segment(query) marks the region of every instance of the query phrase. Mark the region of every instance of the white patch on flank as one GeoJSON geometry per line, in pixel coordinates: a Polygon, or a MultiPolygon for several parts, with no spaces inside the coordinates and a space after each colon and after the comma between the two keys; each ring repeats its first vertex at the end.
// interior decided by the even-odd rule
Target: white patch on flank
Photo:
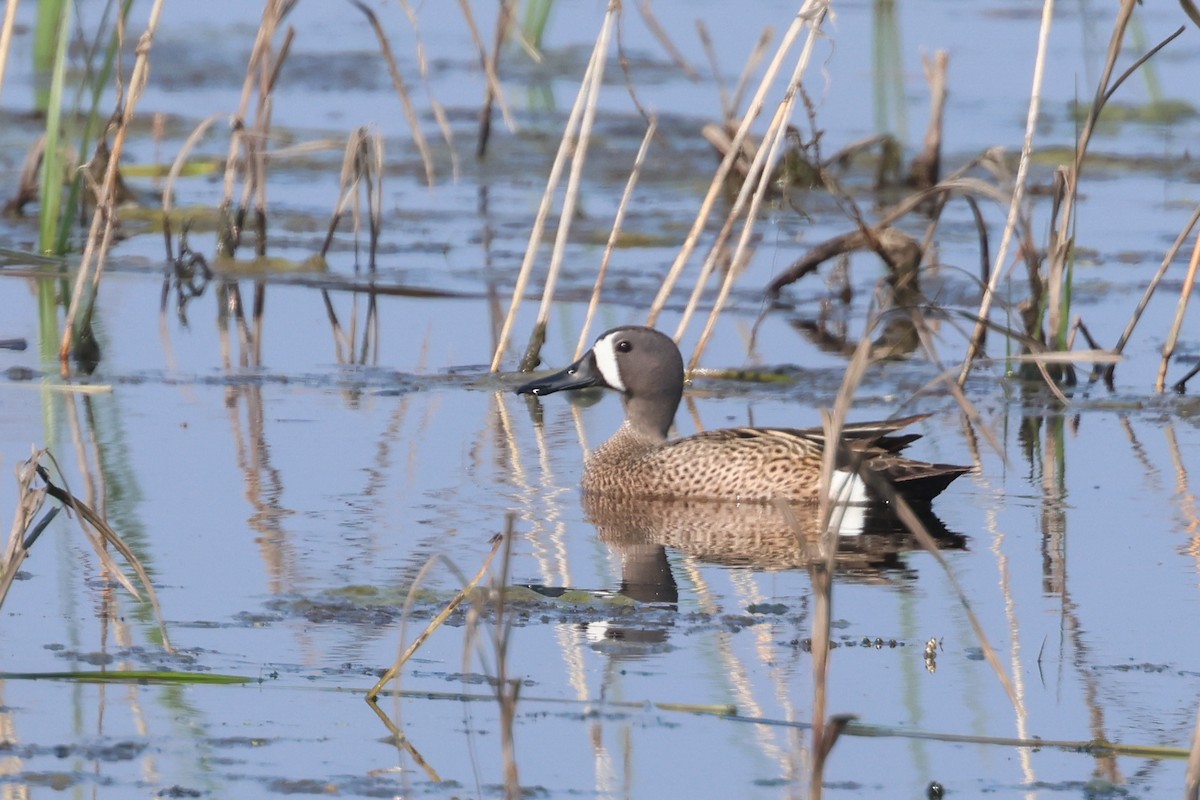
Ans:
{"type": "Polygon", "coordinates": [[[614,338],[619,334],[610,334],[599,339],[593,347],[593,351],[598,369],[605,383],[612,388],[622,392],[627,390],[620,376],[620,370],[618,365],[614,348],[614,338]]]}
{"type": "Polygon", "coordinates": [[[839,536],[859,536],[863,534],[866,525],[867,513],[867,507],[862,505],[849,506],[840,504],[833,508],[831,521],[839,536]]]}
{"type": "Polygon", "coordinates": [[[866,484],[858,474],[844,470],[835,470],[832,477],[829,498],[831,502],[835,504],[832,510],[832,522],[840,536],[857,536],[862,534],[866,521],[866,507],[869,502],[866,484]]]}
{"type": "Polygon", "coordinates": [[[866,504],[870,502],[865,483],[857,473],[844,470],[834,470],[832,478],[829,499],[837,503],[856,505],[866,504]]]}

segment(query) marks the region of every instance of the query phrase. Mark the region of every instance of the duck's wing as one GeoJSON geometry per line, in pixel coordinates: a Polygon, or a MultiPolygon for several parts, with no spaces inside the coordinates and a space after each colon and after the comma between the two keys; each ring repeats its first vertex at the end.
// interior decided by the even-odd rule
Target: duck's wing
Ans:
{"type": "MultiPolygon", "coordinates": [[[[822,460],[828,442],[821,429],[806,429],[742,427],[717,429],[673,440],[657,448],[657,455],[674,464],[706,464],[714,471],[721,471],[726,482],[731,473],[750,482],[752,489],[737,493],[746,496],[772,496],[777,492],[798,499],[816,499],[822,460]]],[[[971,467],[923,462],[900,455],[902,449],[921,435],[893,433],[929,415],[917,415],[894,420],[858,423],[844,428],[835,466],[837,470],[877,476],[915,505],[925,506],[957,477],[971,471],[971,467]]],[[[887,492],[874,486],[876,482],[867,477],[867,493],[873,501],[887,500],[887,492]]]]}
{"type": "MultiPolygon", "coordinates": [[[[897,431],[928,418],[932,415],[927,413],[886,420],[848,423],[843,426],[840,437],[843,442],[864,445],[870,445],[889,452],[898,453],[909,444],[922,437],[920,433],[893,435],[897,431]]],[[[802,434],[819,442],[824,446],[825,440],[823,428],[809,428],[792,431],[802,434]]]]}

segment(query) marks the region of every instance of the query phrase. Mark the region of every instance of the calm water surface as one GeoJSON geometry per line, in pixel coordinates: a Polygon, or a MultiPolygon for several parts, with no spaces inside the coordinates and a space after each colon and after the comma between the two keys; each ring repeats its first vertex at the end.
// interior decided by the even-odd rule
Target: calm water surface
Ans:
{"type": "MultiPolygon", "coordinates": [[[[150,610],[107,581],[76,523],[62,515],[37,543],[0,615],[0,672],[29,674],[77,670],[158,669],[247,676],[246,686],[109,685],[7,677],[0,681],[0,783],[6,796],[243,797],[291,794],[458,797],[503,795],[502,725],[489,681],[497,662],[487,621],[475,636],[461,612],[432,636],[402,672],[398,687],[419,694],[382,703],[408,739],[399,748],[361,696],[454,592],[479,567],[510,512],[517,532],[507,582],[515,588],[508,673],[522,681],[513,734],[521,786],[537,796],[805,797],[812,760],[810,731],[691,713],[669,704],[736,707],[738,716],[804,724],[812,720],[811,587],[761,522],[731,545],[715,513],[639,540],[585,512],[577,489],[584,447],[600,444],[622,419],[616,397],[578,406],[558,395],[535,407],[511,393],[518,379],[485,374],[558,136],[604,7],[557,9],[544,67],[512,55],[504,78],[520,131],[497,130],[492,159],[473,160],[473,118],[483,85],[457,10],[428,4],[421,16],[435,97],[450,110],[462,164],[457,182],[442,144],[437,187],[427,188],[371,33],[349,5],[300,4],[292,20],[298,34],[273,111],[281,144],[327,138],[337,143],[306,159],[271,166],[271,255],[302,260],[321,246],[348,131],[370,123],[387,137],[386,219],[377,282],[392,289],[443,289],[449,297],[380,296],[378,342],[363,365],[340,356],[316,281],[355,278],[354,241],[341,234],[327,272],[271,279],[258,365],[246,366],[236,329],[220,324],[215,290],[160,318],[162,235],[132,218],[104,277],[97,314],[103,359],[92,381],[112,391],[88,396],[61,393],[12,369],[56,375],[55,342],[39,334],[36,280],[0,265],[0,339],[24,337],[27,351],[0,351],[0,456],[7,476],[34,444],[50,447],[75,493],[102,507],[154,576],[174,652],[164,649],[150,610]],[[403,627],[403,596],[435,555],[410,621],[403,627]],[[614,600],[621,583],[641,583],[660,603],[614,600]]],[[[967,388],[1000,450],[966,424],[953,399],[936,387],[903,408],[927,413],[916,457],[977,466],[937,501],[946,559],[1017,690],[1018,708],[1005,697],[943,567],[903,538],[844,543],[834,598],[829,711],[901,731],[1188,748],[1200,686],[1197,502],[1190,480],[1200,439],[1193,402],[1151,393],[1157,362],[1183,274],[1181,262],[1131,342],[1114,391],[1078,391],[1066,412],[996,369],[979,371],[967,388]],[[939,640],[935,671],[922,658],[929,639],[939,640]]],[[[931,1],[905,4],[895,14],[900,102],[872,78],[875,3],[839,3],[807,82],[830,150],[885,127],[919,143],[927,106],[919,53],[941,47],[952,54],[945,162],[956,167],[988,146],[1020,146],[1039,10],[1009,1],[972,5],[931,1]]],[[[677,420],[680,433],[740,424],[815,425],[834,399],[846,361],[802,336],[793,322],[816,319],[833,290],[818,276],[786,290],[791,309],[769,313],[750,344],[765,282],[812,246],[849,227],[826,195],[767,210],[760,242],[703,362],[712,368],[786,367],[793,380],[779,385],[697,379],[677,420]]],[[[1108,347],[1196,201],[1194,168],[1182,156],[1198,131],[1194,113],[1169,125],[1128,122],[1100,130],[1092,151],[1114,157],[1084,176],[1074,310],[1108,347]]],[[[829,797],[922,797],[933,780],[957,796],[1173,796],[1186,769],[1182,757],[1120,758],[894,736],[839,739],[825,771],[829,797]]],[[[664,130],[627,223],[646,243],[619,250],[595,330],[639,320],[692,219],[714,163],[696,129],[720,113],[714,82],[682,77],[630,8],[624,25],[641,100],[661,113],[664,130]]],[[[238,3],[168,4],[142,114],[167,114],[166,141],[135,135],[129,157],[140,164],[169,160],[201,117],[233,111],[258,12],[238,3]]],[[[600,135],[544,357],[549,366],[570,361],[604,238],[643,130],[614,64],[598,121],[600,135]]],[[[1073,99],[1091,95],[1111,26],[1109,5],[1078,3],[1058,13],[1039,147],[1071,147],[1073,99]]],[[[775,1],[732,16],[723,4],[655,5],[685,55],[707,72],[692,20],[708,21],[725,75],[735,75],[762,26],[786,27],[795,6],[775,1]]],[[[966,207],[950,206],[925,290],[949,306],[976,304],[977,238],[966,207]]],[[[10,186],[34,132],[28,32],[18,35],[3,95],[0,164],[10,186]]],[[[1191,29],[1117,95],[1133,107],[1161,97],[1193,104],[1198,45],[1191,29]]],[[[873,367],[856,401],[855,419],[885,418],[937,376],[937,366],[922,358],[873,367]]],[[[1140,7],[1128,61],[1186,20],[1171,3],[1140,7]]],[[[871,256],[850,261],[854,303],[841,313],[858,336],[880,268],[871,256]]],[[[418,86],[410,33],[398,9],[377,6],[406,72],[418,86]]],[[[358,347],[368,306],[364,296],[336,289],[329,300],[358,347]]],[[[218,203],[219,179],[184,179],[177,205],[218,203]]],[[[0,221],[2,245],[32,248],[34,222],[0,221]]],[[[961,357],[963,336],[946,321],[936,343],[947,365],[961,357]]],[[[1005,210],[984,205],[994,250],[1005,210]]],[[[661,324],[674,329],[694,268],[661,324]]],[[[527,302],[515,328],[522,346],[536,310],[527,302]]],[[[131,181],[151,206],[161,188],[145,177],[131,181]]],[[[0,513],[15,507],[15,485],[0,480],[0,513]]],[[[1186,325],[1177,378],[1196,354],[1186,325]]],[[[200,151],[222,158],[225,134],[212,136],[200,151]]],[[[211,254],[211,234],[196,232],[192,246],[211,254]]]]}

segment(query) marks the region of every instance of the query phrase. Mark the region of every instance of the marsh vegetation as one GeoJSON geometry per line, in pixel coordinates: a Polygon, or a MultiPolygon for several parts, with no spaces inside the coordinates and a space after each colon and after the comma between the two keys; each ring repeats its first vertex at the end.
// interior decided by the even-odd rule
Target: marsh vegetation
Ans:
{"type": "Polygon", "coordinates": [[[0,28],[0,161],[6,212],[0,220],[0,460],[0,510],[14,514],[0,570],[0,782],[19,795],[46,786],[115,797],[330,793],[352,796],[926,796],[991,794],[1196,797],[1198,508],[1190,476],[1200,436],[1188,383],[1197,361],[1188,305],[1199,260],[1195,77],[1200,17],[1193,4],[1028,5],[998,0],[950,13],[942,3],[769,2],[731,16],[726,3],[287,3],[9,3],[0,28]],[[973,466],[922,516],[895,500],[855,536],[838,536],[836,505],[613,503],[578,493],[583,457],[623,419],[616,397],[529,401],[512,393],[532,372],[570,364],[605,328],[650,323],[679,341],[690,377],[677,432],[750,425],[822,428],[831,442],[848,422],[922,414],[910,452],[923,460],[973,466]]]}

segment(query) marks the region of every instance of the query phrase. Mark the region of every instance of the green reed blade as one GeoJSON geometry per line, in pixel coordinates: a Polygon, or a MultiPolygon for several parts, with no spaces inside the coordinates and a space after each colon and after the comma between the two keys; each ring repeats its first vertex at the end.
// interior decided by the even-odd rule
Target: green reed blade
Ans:
{"type": "Polygon", "coordinates": [[[171,671],[141,670],[108,670],[100,671],[22,672],[0,672],[0,680],[54,680],[73,681],[79,683],[119,683],[227,685],[258,682],[259,678],[213,673],[187,673],[171,671]]]}
{"type": "Polygon", "coordinates": [[[61,134],[63,88],[70,29],[70,6],[64,4],[59,19],[58,33],[46,112],[45,143],[42,166],[40,197],[39,250],[44,253],[60,253],[55,249],[62,211],[63,173],[64,169],[61,134]]]}

